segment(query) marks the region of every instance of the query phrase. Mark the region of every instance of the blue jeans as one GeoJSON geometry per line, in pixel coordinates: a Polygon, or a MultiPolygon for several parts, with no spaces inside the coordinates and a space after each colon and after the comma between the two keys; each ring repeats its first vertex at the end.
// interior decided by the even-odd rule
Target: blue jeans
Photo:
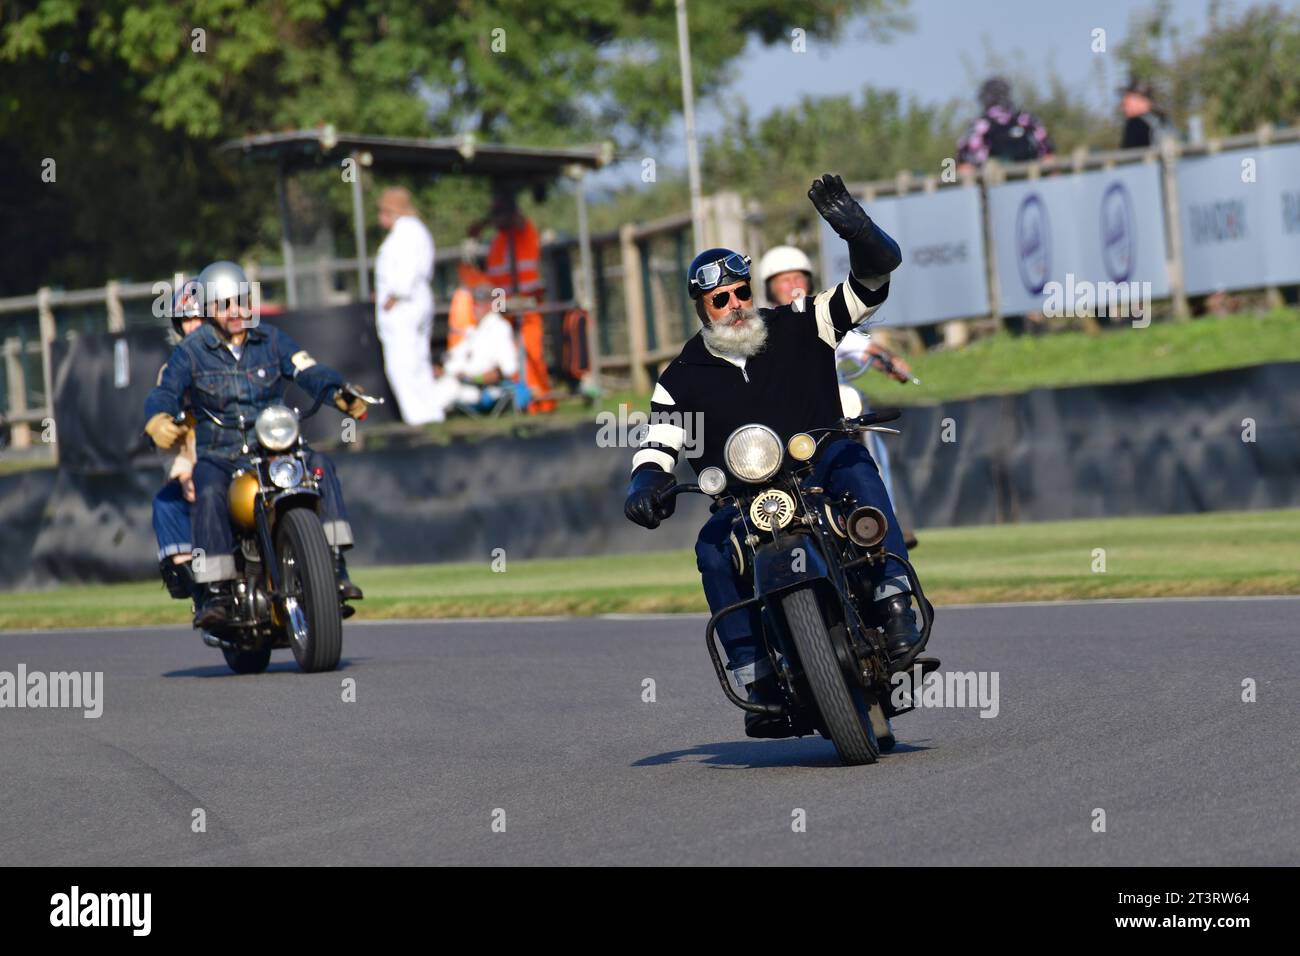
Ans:
{"type": "Polygon", "coordinates": [[[869,449],[878,466],[880,476],[892,503],[894,495],[889,457],[885,439],[877,433],[868,432],[869,449]]]}
{"type": "Polygon", "coordinates": [[[152,520],[159,549],[158,555],[160,562],[175,554],[188,554],[192,551],[191,536],[191,504],[184,497],[179,480],[169,480],[153,498],[152,520]]]}
{"type": "MultiPolygon", "coordinates": [[[[852,493],[857,503],[878,507],[887,517],[888,528],[884,542],[886,550],[906,558],[907,553],[899,526],[877,467],[868,450],[856,440],[842,439],[827,445],[806,483],[825,488],[830,496],[852,493]]],[[[736,573],[730,536],[738,511],[734,505],[720,509],[704,524],[696,543],[697,564],[708,603],[712,613],[753,595],[753,581],[736,573]]],[[[761,657],[757,637],[759,622],[757,611],[751,606],[750,612],[740,611],[727,615],[718,622],[717,633],[728,658],[728,667],[740,683],[747,684],[771,671],[767,657],[761,657]]],[[[911,591],[903,567],[891,558],[881,566],[870,566],[875,600],[881,600],[893,594],[911,591]]]]}
{"type": "MultiPolygon", "coordinates": [[[[228,510],[228,490],[233,473],[240,465],[240,461],[201,457],[192,472],[197,496],[193,511],[193,540],[195,552],[202,552],[203,562],[195,561],[194,578],[199,583],[232,579],[237,575],[233,553],[235,542],[228,510]]],[[[320,516],[328,542],[336,548],[350,547],[353,543],[351,528],[348,522],[340,485],[333,464],[327,456],[315,451],[308,451],[306,462],[309,470],[321,469],[322,474],[319,482],[321,494],[320,516]]]]}

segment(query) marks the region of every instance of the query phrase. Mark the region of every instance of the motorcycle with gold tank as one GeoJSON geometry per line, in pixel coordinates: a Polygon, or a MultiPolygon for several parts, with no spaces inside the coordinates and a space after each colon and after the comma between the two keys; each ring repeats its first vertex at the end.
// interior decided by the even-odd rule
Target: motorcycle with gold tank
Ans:
{"type": "MultiPolygon", "coordinates": [[[[238,674],[265,672],[274,649],[290,648],[300,668],[306,672],[333,671],[342,657],[342,620],[354,610],[341,602],[336,582],[334,558],[319,515],[321,473],[308,467],[308,450],[301,435],[301,423],[319,410],[323,395],[306,414],[280,404],[264,407],[251,424],[242,417],[230,424],[209,413],[209,418],[219,427],[239,430],[243,439],[241,468],[233,475],[228,492],[229,513],[236,542],[236,578],[233,591],[233,612],[227,623],[202,636],[207,645],[221,649],[229,667],[238,674]]],[[[344,391],[371,405],[384,401],[348,388],[344,391]]]]}

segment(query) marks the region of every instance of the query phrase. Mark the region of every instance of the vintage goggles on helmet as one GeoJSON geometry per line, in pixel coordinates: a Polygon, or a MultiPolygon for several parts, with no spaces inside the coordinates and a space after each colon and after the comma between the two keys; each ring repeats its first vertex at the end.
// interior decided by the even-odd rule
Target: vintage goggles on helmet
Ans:
{"type": "Polygon", "coordinates": [[[739,278],[750,278],[749,264],[751,258],[734,253],[721,259],[699,266],[690,281],[697,291],[703,292],[714,288],[721,284],[724,274],[739,278]]]}

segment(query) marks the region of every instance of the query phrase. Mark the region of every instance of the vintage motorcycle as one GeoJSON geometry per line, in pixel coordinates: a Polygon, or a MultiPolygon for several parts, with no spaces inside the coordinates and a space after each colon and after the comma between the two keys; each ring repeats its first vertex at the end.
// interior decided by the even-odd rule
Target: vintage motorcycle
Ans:
{"type": "MultiPolygon", "coordinates": [[[[337,667],[342,651],[342,619],[355,611],[339,599],[333,554],[320,519],[320,474],[307,467],[308,450],[301,433],[301,422],[313,416],[324,400],[323,394],[305,415],[281,403],[265,407],[251,423],[241,415],[236,423],[226,423],[210,412],[206,413],[217,427],[238,430],[243,438],[242,461],[229,486],[228,507],[236,542],[233,612],[228,623],[202,635],[206,645],[221,649],[229,667],[238,674],[262,673],[268,667],[272,649],[291,648],[299,667],[306,672],[330,671],[337,667]]],[[[343,391],[372,405],[384,401],[347,387],[343,391]]]]}
{"type": "Polygon", "coordinates": [[[885,550],[886,517],[878,508],[857,503],[850,494],[836,497],[810,483],[813,460],[822,441],[872,431],[899,434],[881,424],[899,418],[898,410],[884,410],[838,421],[837,426],[794,435],[784,444],[773,430],[761,424],[744,425],[728,437],[723,452],[729,476],[719,467],[705,467],[693,484],[675,484],[658,493],[661,501],[681,493],[704,493],[715,499],[714,509],[734,503],[738,510],[731,537],[734,563],[753,583],[753,596],[719,610],[706,625],[706,643],[726,699],[743,710],[785,719],[798,737],[817,731],[832,742],[844,765],[870,764],[896,744],[889,719],[913,708],[893,706],[889,674],[919,665],[923,674],[939,668],[939,659],[919,657],[930,636],[934,612],[909,561],[885,550]],[[762,643],[784,697],[780,704],[752,704],[733,686],[721,658],[715,633],[718,622],[729,613],[747,613],[756,604],[760,612],[762,643]],[[890,661],[866,569],[890,558],[898,560],[906,571],[921,619],[921,640],[902,660],[890,661]]]}

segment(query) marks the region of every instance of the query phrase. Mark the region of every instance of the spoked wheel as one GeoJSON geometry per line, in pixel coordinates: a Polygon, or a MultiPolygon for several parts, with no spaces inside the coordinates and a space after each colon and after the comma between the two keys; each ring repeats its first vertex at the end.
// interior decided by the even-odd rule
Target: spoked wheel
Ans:
{"type": "Polygon", "coordinates": [[[875,763],[880,752],[870,716],[871,703],[862,688],[849,686],[843,675],[815,594],[808,588],[787,593],[782,599],[783,610],[807,680],[828,733],[842,762],[848,766],[875,763]]]}
{"type": "Polygon", "coordinates": [[[306,672],[330,671],[337,667],[341,655],[342,625],[334,566],[331,552],[318,516],[306,508],[294,508],[285,512],[279,519],[276,531],[276,547],[286,596],[282,614],[292,650],[299,667],[306,672]]]}
{"type": "Polygon", "coordinates": [[[238,674],[259,674],[264,672],[269,665],[271,654],[271,647],[267,645],[258,649],[235,651],[223,648],[223,654],[227,663],[231,670],[238,674]]]}

